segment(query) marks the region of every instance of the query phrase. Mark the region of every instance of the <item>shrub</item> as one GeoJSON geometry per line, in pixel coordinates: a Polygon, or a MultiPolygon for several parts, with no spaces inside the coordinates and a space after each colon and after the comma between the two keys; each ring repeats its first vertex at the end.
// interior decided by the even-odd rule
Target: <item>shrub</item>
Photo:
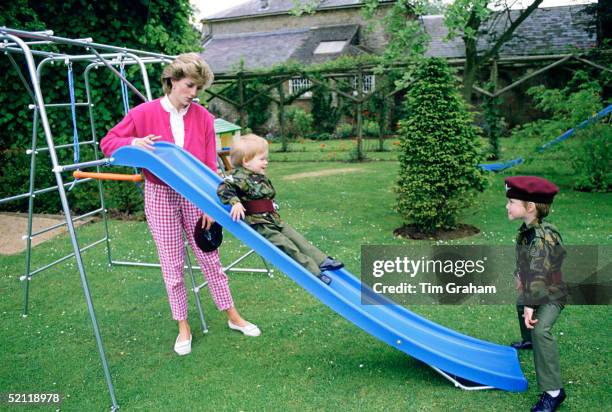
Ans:
{"type": "MultiPolygon", "coordinates": [[[[253,79],[243,83],[242,98],[250,103],[245,106],[244,110],[246,113],[247,127],[257,133],[264,134],[264,127],[270,116],[270,112],[269,108],[271,101],[266,97],[265,93],[261,94],[269,84],[271,80],[265,80],[253,79]]],[[[240,101],[240,89],[237,82],[232,84],[222,93],[234,101],[240,101]]],[[[240,66],[238,66],[239,70],[245,70],[242,61],[240,66]]]]}
{"type": "Polygon", "coordinates": [[[311,102],[312,104],[312,114],[316,131],[322,133],[332,133],[341,115],[341,109],[339,105],[334,106],[331,92],[326,87],[318,86],[313,89],[311,102]]]}
{"type": "Polygon", "coordinates": [[[345,139],[349,138],[354,135],[353,130],[353,126],[350,124],[346,123],[342,123],[338,125],[337,126],[334,133],[337,138],[341,139],[345,139]]]}
{"type": "Polygon", "coordinates": [[[473,191],[483,191],[485,183],[484,171],[477,167],[482,158],[478,141],[479,129],[473,126],[472,117],[455,86],[453,75],[447,63],[440,59],[430,59],[424,61],[416,70],[413,84],[405,98],[404,102],[408,117],[400,122],[399,134],[400,140],[400,170],[396,188],[397,198],[396,208],[403,218],[414,223],[419,230],[426,232],[455,227],[459,212],[469,206],[473,191]]]}
{"type": "Polygon", "coordinates": [[[379,135],[379,125],[377,122],[373,121],[366,120],[363,124],[362,126],[362,130],[363,134],[364,135],[368,137],[378,137],[379,135]]]}
{"type": "Polygon", "coordinates": [[[592,192],[607,192],[612,190],[612,129],[609,124],[598,124],[590,127],[577,133],[577,135],[573,137],[581,142],[576,150],[572,151],[571,158],[571,162],[575,172],[575,178],[574,189],[592,192]]]}
{"type": "MultiPolygon", "coordinates": [[[[482,107],[484,122],[483,129],[489,142],[489,146],[487,160],[494,160],[499,159],[500,151],[499,139],[502,134],[505,127],[505,120],[501,114],[500,108],[501,98],[497,97],[492,98],[487,96],[484,96],[482,107]]],[[[495,88],[495,84],[489,81],[486,85],[486,89],[491,92],[493,92],[495,88]]]]}
{"type": "MultiPolygon", "coordinates": [[[[565,87],[558,89],[547,89],[542,86],[532,87],[527,91],[536,102],[536,107],[548,113],[549,117],[531,122],[513,130],[512,137],[522,139],[537,139],[538,144],[548,142],[562,133],[577,126],[600,110],[602,106],[602,97],[605,87],[609,87],[611,80],[610,75],[603,74],[595,80],[586,72],[578,69],[565,87]]],[[[611,179],[610,173],[611,155],[610,140],[612,136],[609,125],[592,125],[584,130],[580,130],[566,142],[544,152],[544,156],[551,152],[554,157],[556,151],[568,151],[571,165],[574,169],[575,182],[574,189],[589,191],[610,191],[611,179]]]]}
{"type": "Polygon", "coordinates": [[[329,140],[333,139],[333,135],[329,133],[325,132],[320,132],[322,133],[314,133],[309,136],[309,138],[315,141],[318,141],[329,140]]]}
{"type": "Polygon", "coordinates": [[[286,133],[289,138],[294,139],[300,137],[304,137],[312,133],[313,129],[313,118],[311,114],[307,113],[302,109],[297,107],[289,107],[286,112],[285,116],[286,120],[286,133]]]}
{"type": "Polygon", "coordinates": [[[543,85],[530,88],[527,93],[534,99],[537,108],[551,114],[548,118],[540,119],[523,125],[514,129],[512,133],[512,138],[539,138],[544,142],[548,141],[580,123],[601,109],[601,102],[602,86],[596,81],[590,79],[586,72],[578,70],[568,84],[563,89],[546,89],[543,85]]]}
{"type": "Polygon", "coordinates": [[[367,160],[367,156],[364,152],[359,150],[357,145],[355,141],[354,143],[350,149],[347,154],[348,156],[348,161],[351,162],[361,162],[367,160]]]}

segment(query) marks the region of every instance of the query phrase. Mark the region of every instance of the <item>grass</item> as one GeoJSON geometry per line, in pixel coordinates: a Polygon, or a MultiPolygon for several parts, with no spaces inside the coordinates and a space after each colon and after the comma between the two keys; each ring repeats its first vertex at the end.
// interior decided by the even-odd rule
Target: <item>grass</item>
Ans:
{"type": "MultiPolygon", "coordinates": [[[[288,143],[288,152],[281,152],[281,144],[278,142],[272,143],[270,152],[270,160],[276,162],[319,162],[348,161],[353,160],[356,152],[356,145],[355,140],[344,139],[340,140],[314,141],[303,139],[288,143]]],[[[397,150],[398,139],[385,139],[383,147],[383,151],[378,151],[379,147],[379,139],[368,138],[362,140],[362,149],[367,159],[379,161],[395,161],[397,158],[396,150],[397,150]]]]}
{"type": "MultiPolygon", "coordinates": [[[[237,272],[231,275],[232,292],[240,311],[264,330],[260,339],[247,338],[227,329],[224,316],[216,310],[205,290],[202,298],[210,331],[206,336],[195,333],[192,355],[177,358],[171,350],[177,329],[171,318],[159,269],[108,267],[104,247],[96,247],[83,255],[120,407],[128,411],[218,410],[275,410],[454,411],[523,411],[531,407],[537,396],[531,353],[521,353],[521,366],[531,386],[526,394],[497,391],[466,392],[456,389],[429,367],[381,343],[328,309],[279,272],[274,278],[237,272]]],[[[36,275],[31,282],[30,316],[20,317],[23,295],[19,278],[24,269],[24,254],[2,257],[0,268],[0,392],[58,392],[64,395],[63,411],[105,410],[110,404],[74,259],[36,275]]],[[[417,242],[393,238],[392,231],[403,223],[393,210],[394,198],[392,188],[397,172],[397,162],[389,161],[351,164],[357,171],[300,179],[284,178],[300,172],[347,168],[346,162],[309,162],[299,157],[320,155],[320,143],[304,143],[304,152],[273,153],[270,174],[276,187],[283,217],[322,249],[343,260],[351,272],[359,274],[361,244],[409,244],[417,242]],[[296,156],[284,163],[278,156],[296,156]]],[[[563,379],[569,396],[561,411],[601,410],[612,404],[610,362],[611,310],[605,306],[567,306],[554,329],[560,344],[563,379]]],[[[563,152],[512,169],[511,174],[535,173],[552,179],[562,187],[550,219],[558,225],[568,244],[611,245],[609,217],[612,213],[612,195],[571,192],[572,171],[564,167],[563,152]]],[[[518,337],[514,306],[410,306],[414,311],[444,325],[484,340],[505,344],[518,337]]],[[[460,244],[511,244],[518,224],[505,220],[503,182],[504,174],[492,175],[490,187],[476,198],[476,205],[465,212],[462,221],[480,227],[481,234],[452,242],[460,244]]],[[[114,259],[155,261],[156,252],[144,222],[110,222],[114,259]]],[[[62,236],[34,248],[34,260],[37,267],[72,251],[67,236],[62,236]]],[[[246,250],[228,234],[221,252],[226,264],[246,250]]],[[[100,238],[103,228],[100,222],[78,228],[81,245],[100,238]]],[[[196,332],[198,324],[194,301],[190,294],[190,323],[196,332]]],[[[504,141],[504,156],[521,151],[504,141]]],[[[261,267],[257,257],[244,265],[261,267]]],[[[51,407],[38,407],[32,410],[56,410],[51,407]]],[[[331,147],[344,142],[323,142],[331,147]]],[[[390,159],[394,152],[381,152],[390,159]]]]}

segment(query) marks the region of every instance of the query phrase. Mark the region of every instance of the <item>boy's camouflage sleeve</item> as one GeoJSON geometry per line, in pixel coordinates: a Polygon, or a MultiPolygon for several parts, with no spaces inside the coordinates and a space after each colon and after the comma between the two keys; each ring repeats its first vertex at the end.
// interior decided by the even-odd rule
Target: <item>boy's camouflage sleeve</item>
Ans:
{"type": "Polygon", "coordinates": [[[234,205],[241,202],[240,197],[240,193],[244,193],[246,188],[246,181],[242,179],[237,178],[231,175],[224,179],[224,182],[219,185],[217,190],[217,194],[220,199],[222,203],[227,204],[234,205]]]}

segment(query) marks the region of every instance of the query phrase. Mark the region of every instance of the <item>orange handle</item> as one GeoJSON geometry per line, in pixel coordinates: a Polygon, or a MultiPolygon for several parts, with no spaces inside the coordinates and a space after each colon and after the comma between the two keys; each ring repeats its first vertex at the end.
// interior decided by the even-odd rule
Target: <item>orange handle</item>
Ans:
{"type": "Polygon", "coordinates": [[[81,178],[90,178],[102,180],[128,181],[139,182],[143,180],[142,176],[139,174],[134,174],[130,175],[126,174],[104,173],[87,172],[83,172],[79,170],[73,171],[73,176],[78,179],[81,178]]]}

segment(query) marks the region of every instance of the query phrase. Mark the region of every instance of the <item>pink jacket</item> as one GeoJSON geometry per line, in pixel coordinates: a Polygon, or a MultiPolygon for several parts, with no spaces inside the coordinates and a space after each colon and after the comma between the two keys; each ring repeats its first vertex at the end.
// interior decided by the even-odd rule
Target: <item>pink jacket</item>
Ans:
{"type": "MultiPolygon", "coordinates": [[[[160,141],[174,142],[170,124],[170,113],[166,112],[161,104],[161,98],[135,106],[116,126],[115,125],[101,141],[100,146],[105,156],[110,157],[114,151],[123,146],[130,145],[135,137],[141,138],[151,134],[161,136],[160,141]]],[[[183,148],[189,152],[213,170],[217,170],[216,151],[216,142],[213,116],[202,106],[192,102],[184,117],[185,135],[183,148]]],[[[145,178],[154,183],[165,184],[148,171],[144,170],[145,178]]]]}

